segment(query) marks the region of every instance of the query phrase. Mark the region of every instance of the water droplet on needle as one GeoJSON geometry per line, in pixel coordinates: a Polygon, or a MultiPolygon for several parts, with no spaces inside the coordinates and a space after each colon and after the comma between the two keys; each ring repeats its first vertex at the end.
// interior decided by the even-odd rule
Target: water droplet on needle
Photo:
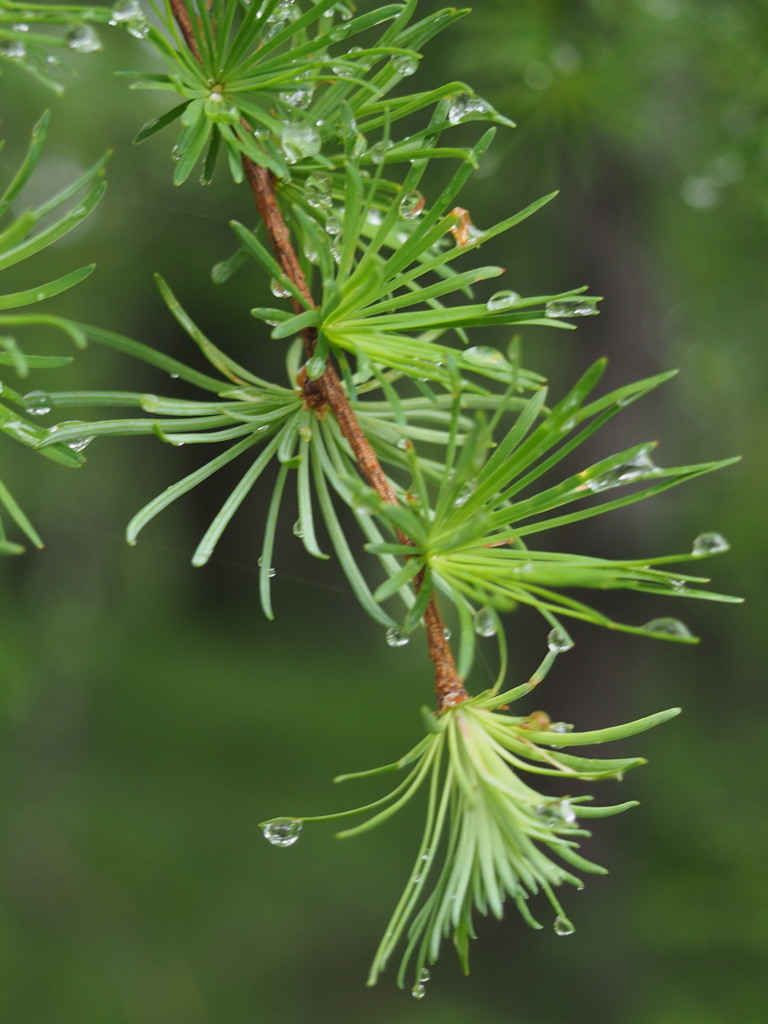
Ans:
{"type": "Polygon", "coordinates": [[[262,826],[263,835],[272,846],[287,847],[297,842],[303,826],[303,820],[294,818],[282,818],[269,822],[262,826]]]}
{"type": "Polygon", "coordinates": [[[699,557],[724,552],[730,550],[730,544],[720,533],[712,532],[706,532],[697,536],[693,542],[692,551],[693,555],[699,557]]]}

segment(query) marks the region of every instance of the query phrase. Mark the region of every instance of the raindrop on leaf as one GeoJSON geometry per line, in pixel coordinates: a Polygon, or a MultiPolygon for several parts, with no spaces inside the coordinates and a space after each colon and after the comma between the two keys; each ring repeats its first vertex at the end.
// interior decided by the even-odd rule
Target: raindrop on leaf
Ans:
{"type": "Polygon", "coordinates": [[[486,607],[481,607],[475,613],[473,617],[473,627],[476,634],[483,637],[491,637],[496,635],[497,628],[494,616],[490,609],[486,607]]]}
{"type": "Polygon", "coordinates": [[[8,59],[17,60],[21,60],[27,56],[27,49],[25,44],[22,40],[12,39],[0,40],[0,55],[8,59]]]}
{"type": "Polygon", "coordinates": [[[332,187],[331,179],[324,174],[314,173],[308,177],[305,183],[305,194],[308,204],[316,209],[329,209],[332,203],[332,195],[331,191],[332,187]]]}
{"type": "Polygon", "coordinates": [[[393,648],[397,648],[402,647],[408,644],[409,638],[401,628],[392,626],[388,628],[385,635],[385,638],[387,645],[393,648]]]}
{"type": "Polygon", "coordinates": [[[297,109],[304,110],[308,108],[311,104],[314,90],[313,88],[301,88],[290,92],[280,93],[280,99],[287,104],[297,109]]]}
{"type": "Polygon", "coordinates": [[[730,549],[730,544],[720,533],[712,532],[706,532],[697,536],[693,543],[692,550],[692,554],[697,557],[725,552],[730,549]]]}
{"type": "Polygon", "coordinates": [[[496,292],[488,301],[485,308],[492,312],[497,312],[505,310],[513,306],[520,301],[521,296],[518,293],[508,290],[496,292]]]}
{"type": "Polygon", "coordinates": [[[374,164],[382,164],[385,160],[387,152],[391,147],[391,143],[382,140],[376,143],[371,148],[369,154],[374,164]]]}
{"type": "MultiPolygon", "coordinates": [[[[276,571],[274,567],[270,566],[267,571],[268,576],[270,579],[275,577],[276,571]]],[[[259,568],[262,568],[264,564],[264,560],[262,556],[257,561],[259,568]]]]}
{"type": "Polygon", "coordinates": [[[87,24],[73,28],[66,34],[66,43],[69,48],[76,51],[86,53],[98,51],[102,49],[102,43],[99,37],[93,28],[87,24]]]}
{"type": "Polygon", "coordinates": [[[598,492],[642,479],[660,472],[659,468],[652,461],[648,453],[650,448],[641,451],[635,456],[626,462],[607,470],[598,476],[585,481],[585,485],[590,491],[598,492]]]}
{"type": "Polygon", "coordinates": [[[48,394],[40,390],[32,391],[23,396],[22,400],[26,410],[29,415],[40,416],[45,415],[51,411],[51,400],[48,394]]]}
{"type": "Polygon", "coordinates": [[[281,298],[290,297],[291,292],[286,288],[276,279],[272,278],[270,282],[270,292],[276,297],[281,298]]]}
{"type": "Polygon", "coordinates": [[[473,346],[464,350],[462,354],[462,361],[467,364],[484,368],[509,366],[508,360],[499,350],[486,346],[473,346]]]}
{"type": "Polygon", "coordinates": [[[587,299],[579,297],[553,300],[546,303],[545,310],[545,315],[550,318],[564,318],[594,315],[598,312],[596,299],[587,299]]]}
{"type": "Polygon", "coordinates": [[[473,96],[464,92],[453,99],[447,113],[448,120],[453,124],[457,124],[495,113],[493,107],[480,97],[473,96]]]}
{"type": "Polygon", "coordinates": [[[288,163],[293,164],[304,158],[316,156],[321,151],[321,137],[314,125],[304,124],[302,125],[292,125],[285,128],[282,133],[281,138],[282,148],[288,163]]]}
{"type": "Polygon", "coordinates": [[[572,732],[574,728],[574,724],[560,721],[562,722],[555,722],[550,724],[548,731],[557,734],[566,734],[572,732]]]}
{"type": "Polygon", "coordinates": [[[68,442],[67,443],[67,447],[77,453],[82,452],[94,439],[93,435],[68,442]]]}
{"type": "Polygon", "coordinates": [[[282,818],[265,824],[262,828],[264,836],[271,845],[282,847],[287,847],[296,843],[299,838],[303,825],[302,819],[282,818]]]}
{"type": "Polygon", "coordinates": [[[692,638],[692,634],[686,625],[681,621],[675,618],[669,617],[662,617],[649,621],[641,628],[646,631],[678,638],[685,639],[692,638]]]}
{"type": "Polygon", "coordinates": [[[418,67],[418,61],[416,57],[408,54],[404,54],[393,57],[391,63],[396,72],[401,76],[406,77],[414,74],[418,67]]]}
{"type": "Polygon", "coordinates": [[[575,643],[561,627],[555,627],[550,632],[547,638],[548,648],[551,652],[562,653],[571,650],[575,643]]]}
{"type": "Polygon", "coordinates": [[[425,200],[422,194],[418,190],[414,190],[409,192],[401,198],[398,208],[400,216],[406,220],[413,220],[419,216],[424,209],[425,204],[425,200]]]}

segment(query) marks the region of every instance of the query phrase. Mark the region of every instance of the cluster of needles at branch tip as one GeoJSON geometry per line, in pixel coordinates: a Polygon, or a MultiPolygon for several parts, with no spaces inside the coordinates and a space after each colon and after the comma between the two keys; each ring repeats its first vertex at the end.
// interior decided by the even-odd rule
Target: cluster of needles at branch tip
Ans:
{"type": "MultiPolygon", "coordinates": [[[[341,837],[353,836],[382,823],[420,792],[426,792],[426,823],[412,872],[374,957],[368,983],[374,984],[399,945],[403,947],[398,975],[401,987],[410,973],[414,995],[421,998],[426,974],[438,958],[443,940],[451,938],[465,973],[469,967],[469,939],[474,937],[474,912],[502,917],[505,901],[512,901],[530,927],[541,928],[535,896],[540,895],[551,905],[553,931],[561,937],[575,930],[554,889],[564,884],[582,889],[581,873],[603,873],[604,869],[577,853],[587,819],[613,815],[635,805],[634,801],[598,807],[580,789],[585,782],[622,778],[625,772],[645,762],[640,758],[599,759],[572,755],[570,747],[598,744],[636,734],[670,719],[680,711],[676,708],[616,727],[588,732],[577,732],[570,723],[554,722],[542,711],[514,718],[504,710],[539,684],[532,682],[502,694],[486,693],[445,709],[439,717],[423,712],[428,728],[425,737],[399,761],[380,769],[343,776],[338,781],[363,778],[397,770],[407,774],[387,795],[350,811],[300,819],[275,819],[261,825],[269,842],[281,844],[289,832],[293,842],[300,822],[337,820],[350,815],[369,815],[363,823],[339,833],[341,837]],[[537,775],[554,777],[569,789],[567,795],[555,798],[540,794],[525,779],[537,775]]],[[[546,666],[537,672],[537,681],[546,673],[546,666]]]]}

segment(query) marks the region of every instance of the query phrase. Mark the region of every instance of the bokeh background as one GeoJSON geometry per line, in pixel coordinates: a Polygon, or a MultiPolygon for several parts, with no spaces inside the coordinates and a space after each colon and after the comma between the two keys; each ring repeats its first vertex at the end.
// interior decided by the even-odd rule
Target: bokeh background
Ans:
{"type": "MultiPolygon", "coordinates": [[[[602,314],[570,333],[531,327],[523,335],[527,364],[547,374],[557,395],[597,356],[608,354],[610,385],[677,366],[681,375],[625,414],[600,451],[654,438],[666,465],[743,454],[743,463],[561,538],[562,545],[605,556],[686,551],[696,533],[721,530],[734,550],[710,564],[717,589],[747,597],[743,607],[610,596],[611,609],[631,621],[679,613],[704,642],[693,649],[582,629],[535,699],[555,716],[592,728],[682,704],[684,716],[623,746],[650,763],[598,797],[642,800],[641,808],[598,824],[585,852],[612,870],[567,899],[575,936],[530,931],[519,919],[479,920],[470,978],[463,979],[448,948],[422,1002],[415,1002],[386,979],[373,991],[363,987],[367,965],[415,853],[416,812],[348,844],[333,840],[331,826],[307,827],[299,844],[285,851],[264,843],[256,822],[278,814],[320,813],[374,798],[376,784],[332,787],[333,775],[393,760],[417,740],[431,685],[421,642],[392,651],[351,600],[334,566],[309,560],[292,535],[280,537],[275,557],[276,623],[265,622],[258,607],[256,565],[263,506],[258,494],[245,506],[209,567],[194,571],[187,559],[220,499],[219,482],[168,511],[128,550],[121,535],[129,515],[194,464],[196,452],[147,439],[96,442],[82,471],[70,472],[5,443],[2,475],[41,529],[47,549],[0,563],[0,886],[0,1019],[25,1024],[506,1024],[762,1024],[767,1018],[768,889],[765,736],[766,364],[768,200],[768,6],[745,0],[482,0],[473,15],[432,44],[411,86],[465,79],[520,126],[501,135],[462,199],[478,226],[491,223],[556,187],[559,198],[484,254],[508,268],[505,286],[533,295],[585,284],[605,298],[602,314]]],[[[9,177],[34,120],[50,105],[55,113],[50,146],[31,190],[41,197],[112,147],[108,197],[87,224],[37,263],[41,281],[95,259],[99,270],[55,309],[194,358],[154,290],[151,272],[160,271],[210,336],[265,373],[282,358],[246,311],[268,297],[254,267],[220,289],[210,285],[210,266],[234,249],[228,219],[255,220],[247,196],[222,181],[208,189],[169,186],[171,135],[132,148],[132,135],[165,104],[152,94],[129,92],[112,70],[146,65],[139,44],[113,31],[105,51],[83,57],[62,100],[7,66],[3,68],[1,173],[9,177]]],[[[36,374],[29,387],[106,387],[167,392],[173,385],[152,370],[92,348],[67,371],[36,374]]],[[[521,681],[538,661],[547,628],[521,611],[509,620],[513,681],[521,681]]]]}

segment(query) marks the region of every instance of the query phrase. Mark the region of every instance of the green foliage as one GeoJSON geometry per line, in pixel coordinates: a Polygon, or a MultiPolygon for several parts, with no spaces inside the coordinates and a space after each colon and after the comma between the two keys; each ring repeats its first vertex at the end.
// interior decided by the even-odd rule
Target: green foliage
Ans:
{"type": "MultiPolygon", "coordinates": [[[[22,210],[0,234],[0,272],[40,253],[78,226],[93,210],[104,193],[104,158],[64,189],[36,208],[22,210]]],[[[9,311],[41,303],[71,288],[89,276],[95,267],[89,264],[47,283],[0,295],[0,367],[12,367],[18,379],[25,380],[33,369],[67,367],[73,357],[29,354],[23,350],[16,337],[18,329],[52,327],[66,334],[77,348],[85,345],[85,334],[70,320],[44,313],[18,313],[9,311]]],[[[28,418],[49,412],[47,396],[41,392],[32,392],[23,396],[5,380],[0,380],[0,391],[4,400],[0,405],[0,431],[21,444],[65,466],[78,467],[83,464],[80,439],[67,443],[28,418]]],[[[0,217],[5,217],[23,196],[23,191],[42,154],[49,122],[47,113],[35,126],[26,156],[0,198],[0,217]]],[[[30,541],[40,547],[42,542],[37,532],[4,484],[0,481],[0,504],[30,541]]],[[[19,554],[24,548],[7,539],[0,520],[0,554],[19,554]]]]}
{"type": "MultiPolygon", "coordinates": [[[[38,401],[8,389],[2,430],[44,455],[79,466],[84,445],[93,438],[150,435],[169,445],[203,445],[201,463],[139,510],[127,526],[129,543],[162,511],[237,460],[243,471],[203,534],[191,561],[202,567],[249,495],[272,468],[260,557],[260,601],[266,616],[273,617],[270,585],[275,538],[286,517],[286,493],[296,490],[293,531],[313,558],[336,557],[362,607],[398,647],[447,599],[458,617],[458,671],[463,680],[471,672],[477,635],[497,637],[500,667],[497,684],[484,694],[441,702],[425,739],[394,767],[414,766],[399,788],[361,811],[382,807],[364,827],[380,823],[429,780],[427,822],[415,872],[374,961],[370,980],[375,982],[401,936],[407,937],[403,969],[415,958],[415,995],[446,934],[452,934],[465,970],[473,909],[501,916],[505,895],[535,924],[524,899],[541,890],[549,897],[564,935],[570,927],[551,886],[579,881],[549,857],[550,852],[583,870],[599,870],[575,853],[576,819],[623,810],[630,802],[598,811],[576,796],[553,802],[523,784],[517,770],[587,781],[617,776],[641,760],[579,758],[550,749],[626,736],[671,717],[671,711],[612,730],[572,733],[544,721],[505,717],[502,705],[534,687],[572,641],[560,616],[671,641],[695,639],[678,619],[657,617],[644,625],[625,624],[573,596],[571,591],[631,589],[677,598],[735,599],[703,590],[706,579],[661,567],[722,552],[728,545],[718,534],[700,535],[689,555],[612,559],[531,547],[532,536],[634,504],[733,460],[662,469],[651,460],[652,443],[637,444],[573,471],[582,445],[618,413],[668,379],[665,373],[593,397],[605,364],[598,362],[553,406],[541,375],[522,366],[517,330],[546,326],[572,328],[571,319],[597,314],[599,300],[583,288],[526,297],[506,289],[483,297],[483,284],[502,275],[503,267],[474,264],[481,245],[517,226],[555,197],[551,193],[482,230],[457,202],[494,138],[495,128],[478,127],[474,144],[455,144],[475,121],[512,125],[462,82],[414,94],[402,91],[402,82],[417,70],[423,45],[467,12],[447,9],[415,22],[416,0],[357,15],[336,0],[153,4],[151,23],[131,0],[111,10],[36,7],[35,19],[89,31],[91,20],[124,26],[165,66],[165,72],[128,72],[132,89],[160,89],[183,99],[139,129],[138,142],[179,121],[171,178],[180,186],[201,166],[200,183],[209,184],[222,152],[234,183],[251,185],[265,223],[254,229],[232,221],[238,249],[212,271],[214,283],[223,284],[250,259],[258,264],[281,306],[251,309],[265,343],[284,342],[285,379],[267,380],[196,324],[161,277],[156,280],[166,307],[209,365],[207,371],[113,331],[50,317],[0,314],[0,324],[57,326],[79,344],[91,342],[133,357],[188,386],[184,397],[122,390],[51,391],[38,401]],[[507,669],[502,617],[521,603],[534,607],[549,623],[549,652],[529,683],[500,695],[507,669]],[[26,417],[66,408],[120,410],[99,418],[60,422],[44,430],[26,417]],[[327,382],[337,372],[348,420],[332,405],[327,382]],[[441,858],[434,892],[417,907],[428,874],[441,858]],[[486,340],[511,331],[503,351],[486,340]],[[347,532],[354,521],[364,541],[347,532]],[[263,170],[269,184],[253,184],[263,170]]],[[[40,251],[83,220],[101,196],[102,161],[51,201],[17,219],[0,238],[0,269],[40,251]]],[[[38,287],[0,299],[3,310],[53,297],[91,273],[88,266],[38,287]]],[[[41,128],[8,191],[3,212],[21,190],[41,150],[41,128]]],[[[5,359],[21,375],[49,358],[22,355],[9,339],[5,359]]],[[[268,838],[284,846],[298,834],[294,821],[265,823],[268,838]]],[[[30,540],[38,536],[4,489],[0,499],[30,540]]],[[[446,662],[432,631],[429,657],[446,662]]],[[[1,29],[12,44],[25,31],[1,29]]]]}
{"type": "Polygon", "coordinates": [[[0,61],[17,65],[60,95],[63,91],[62,74],[72,70],[57,54],[63,49],[85,54],[102,49],[102,42],[98,33],[93,27],[93,23],[123,24],[130,32],[141,39],[147,33],[146,21],[137,0],[118,0],[113,10],[92,6],[61,4],[28,4],[2,0],[0,4],[0,61]]]}
{"type": "Polygon", "coordinates": [[[644,763],[642,758],[597,759],[560,752],[563,747],[604,743],[639,733],[672,718],[681,710],[676,708],[617,727],[577,733],[569,723],[552,722],[544,712],[517,718],[498,713],[500,708],[532,691],[553,661],[551,654],[537,672],[537,680],[500,695],[482,694],[449,709],[437,720],[425,711],[429,731],[419,744],[395,763],[375,770],[340,776],[336,781],[361,778],[409,768],[407,776],[387,796],[354,810],[319,817],[283,818],[261,823],[267,837],[274,845],[289,846],[297,839],[304,821],[325,821],[375,811],[364,823],[339,833],[339,837],[351,837],[383,823],[424,787],[428,789],[427,821],[411,875],[374,958],[368,982],[374,984],[403,937],[408,937],[397,978],[400,987],[413,960],[413,995],[420,999],[444,937],[451,936],[465,974],[469,972],[468,940],[475,937],[473,911],[503,917],[505,897],[511,897],[525,921],[536,930],[542,928],[525,901],[542,891],[555,912],[554,931],[566,936],[575,930],[551,887],[565,883],[583,889],[583,882],[568,869],[600,874],[605,870],[577,854],[578,838],[590,835],[579,825],[579,818],[602,818],[636,806],[634,801],[606,807],[592,807],[590,795],[553,798],[536,792],[515,773],[519,771],[578,782],[622,778],[625,772],[644,763]],[[426,895],[431,874],[436,875],[433,891],[426,895]],[[567,864],[566,869],[550,857],[551,853],[567,864]]]}

